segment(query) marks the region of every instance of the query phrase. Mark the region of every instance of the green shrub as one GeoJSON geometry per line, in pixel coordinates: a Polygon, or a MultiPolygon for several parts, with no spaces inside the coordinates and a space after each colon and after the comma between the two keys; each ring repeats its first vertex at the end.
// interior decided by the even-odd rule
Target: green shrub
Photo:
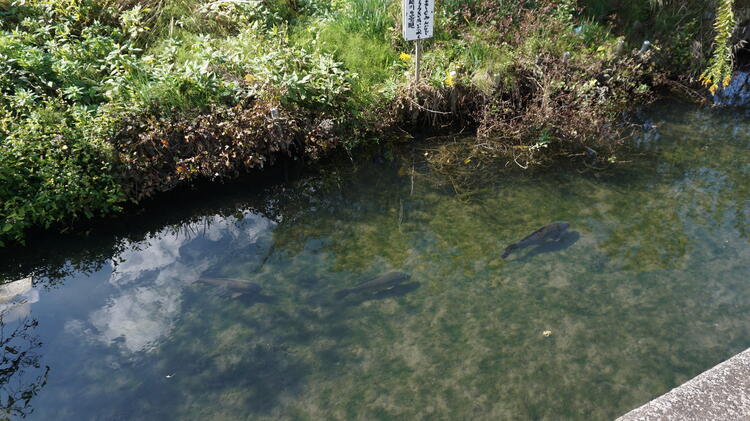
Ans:
{"type": "MultiPolygon", "coordinates": [[[[70,108],[60,103],[48,102],[33,110],[29,116],[10,130],[0,140],[0,220],[4,221],[0,229],[0,242],[5,239],[22,241],[24,230],[34,226],[49,227],[55,224],[66,224],[83,217],[88,218],[118,210],[123,198],[116,178],[109,146],[101,141],[89,137],[90,125],[94,115],[82,108],[70,108]]],[[[8,112],[4,111],[5,116],[7,128],[8,112]]]]}

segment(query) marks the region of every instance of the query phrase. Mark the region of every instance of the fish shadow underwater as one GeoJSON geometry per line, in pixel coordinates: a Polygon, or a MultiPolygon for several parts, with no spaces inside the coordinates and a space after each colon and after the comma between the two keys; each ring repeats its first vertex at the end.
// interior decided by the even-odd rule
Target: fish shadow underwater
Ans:
{"type": "Polygon", "coordinates": [[[527,261],[541,254],[557,252],[567,249],[576,243],[582,236],[576,231],[567,231],[561,235],[559,241],[546,241],[541,243],[530,249],[525,253],[516,258],[507,259],[523,262],[527,261]]]}
{"type": "Polygon", "coordinates": [[[392,298],[402,297],[416,290],[421,286],[420,282],[416,281],[398,285],[391,288],[369,293],[356,293],[356,295],[352,295],[352,298],[346,299],[346,305],[351,306],[359,305],[368,301],[381,300],[392,298]]]}
{"type": "Polygon", "coordinates": [[[244,294],[233,298],[229,297],[231,299],[245,305],[249,307],[257,303],[269,304],[273,304],[277,301],[276,297],[270,295],[266,295],[262,293],[256,293],[254,294],[244,294]]]}
{"type": "Polygon", "coordinates": [[[265,303],[266,304],[272,304],[277,301],[277,298],[271,295],[266,295],[259,289],[240,292],[233,291],[224,287],[211,288],[210,286],[200,285],[192,289],[191,293],[197,296],[228,302],[236,302],[248,307],[257,304],[265,303]]]}

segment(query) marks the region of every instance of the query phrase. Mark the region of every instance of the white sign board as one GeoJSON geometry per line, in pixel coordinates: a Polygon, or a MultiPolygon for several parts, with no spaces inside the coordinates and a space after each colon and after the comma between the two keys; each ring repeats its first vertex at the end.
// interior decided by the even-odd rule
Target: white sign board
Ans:
{"type": "Polygon", "coordinates": [[[430,38],[433,36],[434,12],[434,0],[403,0],[403,37],[408,41],[430,38]]]}

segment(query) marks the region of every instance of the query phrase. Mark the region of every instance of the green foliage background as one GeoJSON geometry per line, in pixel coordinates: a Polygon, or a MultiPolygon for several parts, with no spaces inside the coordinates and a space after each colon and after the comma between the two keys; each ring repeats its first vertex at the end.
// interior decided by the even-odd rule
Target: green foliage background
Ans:
{"type": "MultiPolygon", "coordinates": [[[[197,161],[200,151],[185,152],[185,143],[198,129],[182,123],[198,118],[221,126],[200,129],[209,132],[265,133],[262,129],[237,126],[243,124],[273,124],[259,117],[221,123],[209,116],[236,107],[253,111],[281,109],[301,148],[284,152],[313,157],[340,144],[352,149],[388,123],[400,122],[396,109],[411,87],[411,46],[400,37],[400,2],[396,0],[252,0],[240,2],[217,0],[0,0],[0,241],[22,241],[30,227],[66,227],[77,220],[120,211],[127,201],[140,200],[128,186],[151,177],[167,178],[169,187],[191,178],[185,163],[197,161]],[[154,163],[133,164],[135,151],[147,150],[154,163]],[[167,133],[162,127],[189,127],[167,133]],[[139,173],[133,168],[149,168],[149,173],[139,173]]],[[[436,5],[436,37],[426,42],[423,66],[425,89],[444,99],[461,86],[483,98],[501,98],[535,67],[539,57],[561,58],[567,51],[581,66],[593,68],[617,58],[616,46],[624,33],[627,51],[638,47],[643,40],[660,34],[662,44],[686,45],[697,30],[703,2],[668,2],[640,1],[627,3],[598,0],[525,1],[447,0],[436,5]],[[655,31],[631,30],[634,20],[655,31]]],[[[669,54],[664,67],[676,73],[692,74],[696,71],[687,46],[669,54]]],[[[251,156],[225,156],[227,171],[216,171],[217,176],[237,174],[234,160],[249,168],[265,161],[251,156]]],[[[643,88],[634,81],[627,89],[643,88]]]]}

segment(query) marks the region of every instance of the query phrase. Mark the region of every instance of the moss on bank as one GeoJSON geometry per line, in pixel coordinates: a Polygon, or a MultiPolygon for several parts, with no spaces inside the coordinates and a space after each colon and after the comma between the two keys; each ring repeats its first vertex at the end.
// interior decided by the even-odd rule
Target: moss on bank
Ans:
{"type": "Polygon", "coordinates": [[[226,178],[270,163],[281,153],[313,160],[338,147],[353,148],[392,129],[422,126],[478,128],[478,141],[435,160],[437,166],[447,166],[451,158],[468,164],[512,159],[524,167],[559,157],[583,156],[590,147],[603,156],[617,145],[618,131],[612,123],[633,104],[646,101],[665,75],[692,76],[703,64],[686,45],[704,38],[702,1],[669,3],[586,1],[443,1],[437,6],[435,38],[425,42],[422,84],[413,84],[411,46],[401,39],[398,0],[259,0],[255,1],[201,0],[0,0],[0,218],[0,241],[20,241],[29,227],[64,226],[79,218],[118,212],[126,201],[136,201],[198,178],[226,178]],[[667,53],[634,53],[646,37],[672,49],[667,53]]]}

